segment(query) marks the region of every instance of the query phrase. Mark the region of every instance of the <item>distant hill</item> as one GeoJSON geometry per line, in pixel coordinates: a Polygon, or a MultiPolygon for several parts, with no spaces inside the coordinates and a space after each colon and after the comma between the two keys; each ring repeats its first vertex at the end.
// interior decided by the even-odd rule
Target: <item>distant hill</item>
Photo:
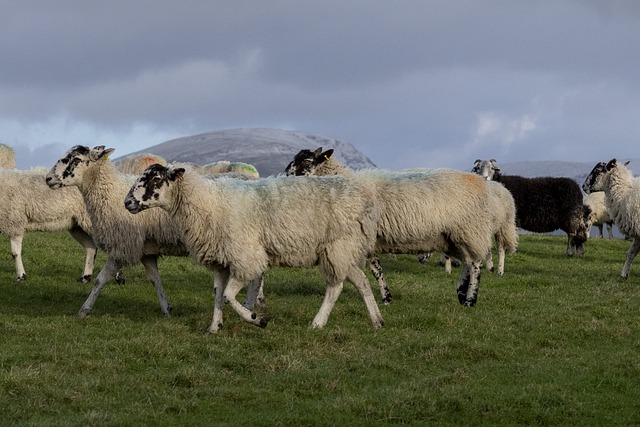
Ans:
{"type": "Polygon", "coordinates": [[[224,160],[249,163],[255,166],[261,176],[276,175],[283,172],[286,166],[301,149],[314,149],[318,147],[325,149],[334,148],[337,159],[355,169],[377,167],[374,163],[349,143],[326,137],[304,132],[264,128],[246,128],[215,131],[170,140],[160,144],[152,146],[134,153],[152,153],[163,157],[168,161],[179,161],[190,162],[202,165],[217,161],[224,160]]]}

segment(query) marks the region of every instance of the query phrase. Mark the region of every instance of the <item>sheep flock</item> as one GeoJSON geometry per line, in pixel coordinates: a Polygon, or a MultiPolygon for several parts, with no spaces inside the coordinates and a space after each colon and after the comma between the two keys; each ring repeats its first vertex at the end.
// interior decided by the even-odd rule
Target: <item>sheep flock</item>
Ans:
{"type": "Polygon", "coordinates": [[[506,255],[517,251],[519,230],[544,233],[561,230],[567,234],[567,256],[583,255],[591,226],[596,225],[602,238],[605,225],[611,238],[613,223],[631,242],[620,276],[626,279],[640,247],[640,179],[633,176],[626,166],[614,159],[596,164],[582,186],[568,178],[503,176],[495,160],[476,160],[470,172],[443,168],[390,171],[377,169],[353,170],[334,159],[334,150],[318,148],[301,150],[280,175],[262,178],[251,164],[223,160],[205,165],[173,162],[149,153],[128,156],[116,162],[109,160],[114,148],[72,146],[49,170],[17,171],[14,150],[0,143],[0,172],[4,180],[4,203],[0,207],[0,232],[9,237],[18,283],[27,279],[22,259],[22,236],[29,231],[67,231],[87,250],[80,282],[94,284],[77,316],[89,316],[103,287],[112,280],[123,284],[122,269],[140,262],[153,286],[163,314],[169,318],[173,309],[166,296],[157,263],[162,256],[188,256],[212,274],[213,291],[213,317],[207,332],[216,334],[223,326],[223,308],[226,303],[242,320],[262,328],[269,323],[259,310],[271,285],[263,280],[265,272],[274,265],[293,268],[318,266],[325,282],[324,298],[310,327],[324,328],[346,280],[354,285],[363,302],[371,325],[378,329],[385,324],[363,266],[367,264],[380,291],[380,303],[390,304],[392,286],[384,276],[380,254],[428,254],[441,251],[448,263],[457,259],[461,267],[455,291],[459,305],[477,307],[482,266],[509,281],[506,255]],[[95,251],[102,250],[108,257],[93,280],[95,251]],[[236,296],[247,287],[243,304],[236,296]],[[493,247],[497,253],[497,266],[494,270],[493,247]]]}

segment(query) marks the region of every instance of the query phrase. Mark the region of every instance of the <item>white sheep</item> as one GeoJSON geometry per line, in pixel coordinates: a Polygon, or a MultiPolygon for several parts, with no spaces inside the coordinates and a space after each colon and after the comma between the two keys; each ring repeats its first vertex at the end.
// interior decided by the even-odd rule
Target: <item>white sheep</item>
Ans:
{"type": "Polygon", "coordinates": [[[16,159],[15,152],[13,148],[5,144],[0,143],[0,168],[7,169],[16,169],[16,159]]]}
{"type": "MultiPolygon", "coordinates": [[[[67,187],[78,187],[82,196],[92,223],[93,236],[98,246],[107,252],[107,261],[96,278],[92,291],[78,313],[79,317],[85,317],[90,313],[102,288],[114,277],[118,280],[118,274],[123,267],[139,263],[144,265],[147,276],[154,286],[164,315],[170,316],[171,307],[165,295],[157,265],[157,258],[162,255],[187,256],[188,252],[182,239],[182,235],[167,215],[160,210],[146,213],[136,217],[129,214],[122,202],[136,177],[118,172],[108,156],[115,149],[98,146],[91,149],[79,145],[73,147],[54,165],[46,176],[46,181],[50,188],[63,190],[67,187]]],[[[261,282],[251,283],[245,304],[253,305],[261,282]]]]}
{"type": "Polygon", "coordinates": [[[603,227],[606,226],[608,237],[612,239],[613,233],[613,221],[610,216],[606,206],[604,192],[600,191],[584,195],[584,205],[588,207],[590,211],[588,218],[587,230],[587,234],[590,235],[591,226],[595,225],[598,229],[600,238],[604,238],[603,227]]]}
{"type": "Polygon", "coordinates": [[[0,232],[8,236],[10,240],[11,251],[15,264],[17,281],[24,281],[27,277],[22,258],[22,243],[25,232],[32,231],[69,231],[72,237],[84,247],[86,252],[83,274],[78,280],[85,283],[91,281],[96,250],[96,246],[89,234],[91,230],[91,223],[80,193],[75,189],[66,189],[61,192],[53,192],[45,183],[45,172],[37,170],[26,171],[11,169],[0,169],[0,178],[2,182],[0,189],[0,197],[3,201],[0,205],[0,232]]]}
{"type": "Polygon", "coordinates": [[[313,152],[303,149],[286,168],[285,174],[299,176],[315,174],[347,174],[351,179],[367,182],[374,186],[380,212],[377,243],[374,251],[368,259],[378,283],[385,302],[389,302],[391,298],[383,279],[377,253],[421,253],[437,250],[462,261],[463,268],[457,286],[458,300],[467,307],[476,305],[480,274],[480,265],[490,251],[494,227],[491,210],[495,207],[490,201],[490,188],[483,179],[473,174],[447,169],[418,170],[399,173],[376,170],[366,170],[354,172],[332,160],[333,149],[322,152],[320,148],[313,152]]]}
{"type": "Polygon", "coordinates": [[[133,154],[115,162],[116,169],[122,173],[127,174],[135,175],[137,176],[149,166],[153,164],[159,164],[166,165],[167,161],[161,156],[150,153],[140,153],[138,154],[133,154]]]}
{"type": "Polygon", "coordinates": [[[171,307],[165,296],[157,266],[157,258],[161,255],[188,255],[180,234],[163,211],[149,212],[136,217],[130,215],[124,207],[122,201],[135,178],[118,172],[107,156],[115,150],[99,146],[92,149],[82,146],[74,146],[55,164],[46,176],[46,183],[53,189],[76,186],[80,190],[92,223],[93,236],[98,246],[107,253],[107,260],[94,282],[93,289],[78,314],[81,318],[89,314],[102,288],[124,267],[141,262],[144,266],[148,277],[155,287],[162,311],[166,316],[170,315],[171,307]]]}
{"type": "Polygon", "coordinates": [[[208,331],[215,334],[222,325],[223,297],[245,321],[264,328],[268,321],[242,306],[236,300],[236,295],[248,281],[257,279],[270,266],[309,267],[318,264],[326,282],[324,301],[311,326],[315,328],[323,327],[341,291],[345,279],[352,282],[364,300],[374,327],[382,327],[383,320],[365,276],[359,267],[375,243],[377,216],[375,201],[371,188],[340,177],[312,177],[300,180],[273,177],[254,181],[244,181],[232,179],[208,180],[196,173],[169,166],[154,165],[147,169],[135,182],[125,200],[126,207],[131,213],[145,212],[146,208],[159,207],[169,213],[183,233],[192,255],[201,264],[214,271],[215,305],[212,322],[208,331]]]}
{"type": "Polygon", "coordinates": [[[635,178],[625,164],[619,164],[615,158],[606,163],[601,162],[596,165],[587,177],[583,185],[583,190],[588,193],[603,191],[605,195],[605,202],[610,215],[622,234],[633,241],[626,255],[626,260],[619,276],[625,280],[628,276],[632,262],[640,250],[640,178],[635,178]]]}

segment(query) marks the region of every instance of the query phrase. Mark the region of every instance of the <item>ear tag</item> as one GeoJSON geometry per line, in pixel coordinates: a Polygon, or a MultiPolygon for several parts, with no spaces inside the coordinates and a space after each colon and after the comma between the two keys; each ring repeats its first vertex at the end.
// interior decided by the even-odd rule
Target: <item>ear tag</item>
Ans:
{"type": "Polygon", "coordinates": [[[329,158],[325,153],[324,157],[328,162],[329,158]]]}

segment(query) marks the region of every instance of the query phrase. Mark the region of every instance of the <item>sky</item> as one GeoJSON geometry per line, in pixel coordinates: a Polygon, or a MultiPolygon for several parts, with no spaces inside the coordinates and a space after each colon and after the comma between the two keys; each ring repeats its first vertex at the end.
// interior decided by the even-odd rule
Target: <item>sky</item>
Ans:
{"type": "Polygon", "coordinates": [[[636,0],[415,0],[381,1],[361,0],[286,1],[274,0],[108,0],[0,0],[0,142],[14,147],[19,167],[50,166],[72,145],[104,145],[115,148],[118,157],[174,138],[223,129],[263,127],[303,131],[350,142],[381,168],[444,167],[469,169],[476,158],[495,158],[500,163],[543,160],[590,161],[640,157],[640,3],[636,0]]]}

